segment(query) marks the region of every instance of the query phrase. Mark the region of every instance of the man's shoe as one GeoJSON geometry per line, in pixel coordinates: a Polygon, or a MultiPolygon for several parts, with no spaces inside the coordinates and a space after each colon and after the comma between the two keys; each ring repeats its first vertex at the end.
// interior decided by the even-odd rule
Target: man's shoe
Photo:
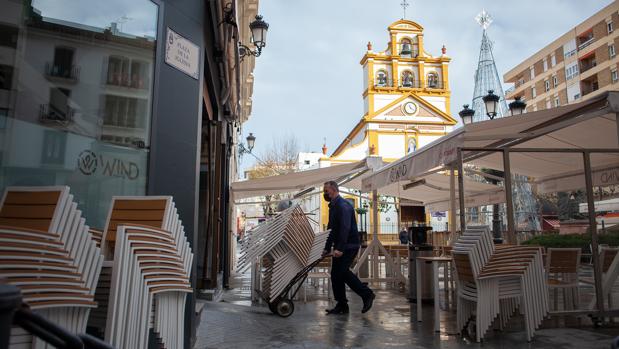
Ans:
{"type": "Polygon", "coordinates": [[[334,308],[325,310],[327,315],[347,314],[349,313],[349,309],[348,305],[339,305],[339,304],[334,307],[334,308]]]}
{"type": "Polygon", "coordinates": [[[373,302],[376,296],[373,292],[371,295],[366,298],[363,299],[363,307],[361,312],[364,313],[365,313],[370,310],[373,304],[373,302]]]}

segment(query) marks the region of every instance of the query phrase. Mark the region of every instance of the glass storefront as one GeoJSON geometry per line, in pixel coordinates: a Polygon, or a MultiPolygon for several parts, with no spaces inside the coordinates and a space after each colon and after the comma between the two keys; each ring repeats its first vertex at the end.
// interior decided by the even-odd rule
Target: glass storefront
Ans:
{"type": "Polygon", "coordinates": [[[102,228],[113,195],[145,195],[146,186],[153,90],[158,6],[149,0],[79,0],[0,0],[0,116],[0,191],[10,186],[68,185],[91,227],[102,228]]]}

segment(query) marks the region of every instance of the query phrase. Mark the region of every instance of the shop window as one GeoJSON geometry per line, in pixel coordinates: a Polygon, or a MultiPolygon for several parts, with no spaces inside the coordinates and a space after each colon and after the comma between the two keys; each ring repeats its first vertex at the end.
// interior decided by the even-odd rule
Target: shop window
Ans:
{"type": "Polygon", "coordinates": [[[16,1],[18,11],[4,11],[0,28],[0,56],[4,57],[0,66],[0,90],[11,90],[11,98],[5,98],[0,106],[0,133],[11,135],[3,139],[1,152],[8,154],[0,168],[0,192],[10,185],[68,185],[89,225],[103,228],[112,195],[145,195],[147,178],[153,93],[153,70],[156,65],[157,37],[162,31],[157,25],[160,19],[159,6],[151,0],[131,0],[131,6],[99,6],[95,0],[72,1],[66,0],[16,1]],[[93,152],[99,161],[96,171],[86,173],[79,168],[80,156],[92,156],[93,152]],[[124,23],[122,33],[111,29],[118,24],[111,22],[124,16],[136,19],[124,23]],[[132,168],[130,176],[114,170],[119,168],[132,168]],[[125,87],[121,89],[110,88],[108,81],[125,87]],[[127,91],[126,88],[134,88],[140,91],[127,91]]]}

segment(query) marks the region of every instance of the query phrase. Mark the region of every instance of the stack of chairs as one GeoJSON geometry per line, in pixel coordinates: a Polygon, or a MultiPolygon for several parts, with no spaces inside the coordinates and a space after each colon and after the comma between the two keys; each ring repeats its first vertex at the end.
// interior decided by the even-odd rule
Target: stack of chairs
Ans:
{"type": "MultiPolygon", "coordinates": [[[[90,310],[96,306],[94,294],[104,257],[89,233],[89,229],[66,185],[52,187],[10,187],[6,189],[0,205],[0,280],[18,286],[22,291],[23,299],[33,311],[74,333],[81,333],[85,332],[90,310]]],[[[48,348],[46,343],[20,329],[15,328],[11,334],[11,348],[48,348]]]]}
{"type": "MultiPolygon", "coordinates": [[[[104,272],[106,277],[96,291],[101,294],[102,302],[99,312],[105,312],[105,340],[117,348],[147,348],[149,332],[152,328],[163,346],[168,349],[182,348],[184,337],[184,317],[186,294],[192,292],[190,278],[193,255],[186,237],[185,232],[172,198],[168,196],[153,196],[149,197],[113,197],[102,239],[104,253],[106,257],[104,272]]],[[[100,317],[92,322],[92,326],[101,326],[100,317]]]]}
{"type": "Polygon", "coordinates": [[[240,244],[241,253],[236,269],[241,272],[254,265],[256,260],[261,260],[263,268],[262,273],[261,294],[263,298],[270,302],[277,298],[295,276],[305,267],[320,258],[329,232],[323,232],[315,234],[307,218],[299,205],[293,205],[276,216],[246,233],[240,244]]]}
{"type": "Polygon", "coordinates": [[[527,340],[532,340],[535,331],[549,312],[548,291],[546,287],[541,248],[537,247],[508,246],[500,248],[495,248],[489,228],[485,227],[468,227],[466,231],[456,242],[452,252],[458,280],[457,323],[460,332],[465,329],[474,314],[476,319],[476,340],[480,342],[497,318],[501,327],[505,326],[513,313],[518,309],[524,315],[527,340]]]}

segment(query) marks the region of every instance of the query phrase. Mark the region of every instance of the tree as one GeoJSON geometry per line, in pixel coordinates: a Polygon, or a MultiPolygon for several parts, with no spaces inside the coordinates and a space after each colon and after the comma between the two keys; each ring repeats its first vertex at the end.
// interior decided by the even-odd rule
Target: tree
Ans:
{"type": "MultiPolygon", "coordinates": [[[[299,148],[297,139],[292,133],[283,137],[273,139],[272,144],[263,152],[257,158],[257,164],[251,169],[247,171],[247,175],[248,179],[254,179],[267,177],[295,172],[298,168],[298,162],[299,148]]],[[[265,216],[274,214],[277,210],[277,202],[290,196],[283,194],[276,194],[264,196],[263,212],[265,216]]]]}

